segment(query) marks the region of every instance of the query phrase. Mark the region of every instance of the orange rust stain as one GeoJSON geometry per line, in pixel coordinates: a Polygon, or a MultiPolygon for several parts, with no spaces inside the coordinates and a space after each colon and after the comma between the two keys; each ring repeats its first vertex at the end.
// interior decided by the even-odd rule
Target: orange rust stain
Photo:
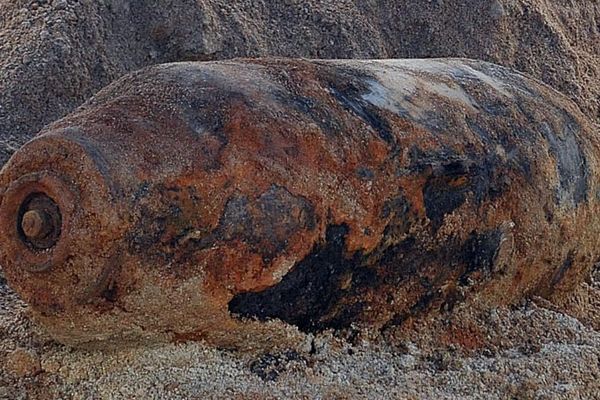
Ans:
{"type": "Polygon", "coordinates": [[[376,165],[381,164],[385,161],[389,153],[389,149],[387,144],[386,144],[380,140],[370,140],[368,144],[368,156],[367,160],[372,160],[372,164],[376,165]]]}
{"type": "Polygon", "coordinates": [[[469,178],[465,176],[462,176],[455,178],[448,181],[448,185],[455,188],[464,187],[468,184],[469,180],[469,178]]]}
{"type": "Polygon", "coordinates": [[[464,327],[453,326],[448,329],[448,331],[441,335],[440,340],[444,345],[457,345],[463,349],[468,350],[478,350],[483,348],[486,344],[485,337],[481,330],[474,326],[464,327]]]}
{"type": "Polygon", "coordinates": [[[404,176],[399,178],[399,183],[403,188],[405,196],[411,205],[414,212],[420,217],[425,217],[426,213],[423,192],[423,187],[427,181],[427,177],[422,175],[417,176],[404,176]]]}

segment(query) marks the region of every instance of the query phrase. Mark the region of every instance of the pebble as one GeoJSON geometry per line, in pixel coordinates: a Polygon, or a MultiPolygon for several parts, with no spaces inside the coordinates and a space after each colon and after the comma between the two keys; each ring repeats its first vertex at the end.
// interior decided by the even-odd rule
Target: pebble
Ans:
{"type": "Polygon", "coordinates": [[[45,372],[54,373],[54,374],[59,372],[61,367],[61,363],[57,360],[53,358],[43,358],[41,362],[41,366],[42,368],[45,372]]]}
{"type": "Polygon", "coordinates": [[[505,16],[506,16],[506,11],[503,5],[498,0],[494,0],[491,4],[489,9],[490,15],[493,19],[499,19],[505,16]]]}
{"type": "Polygon", "coordinates": [[[19,348],[8,354],[6,368],[9,373],[22,378],[36,376],[41,370],[40,360],[37,354],[29,350],[19,348]]]}
{"type": "Polygon", "coordinates": [[[65,0],[56,0],[53,2],[53,6],[54,10],[58,10],[57,11],[66,9],[68,5],[67,1],[65,0]]]}

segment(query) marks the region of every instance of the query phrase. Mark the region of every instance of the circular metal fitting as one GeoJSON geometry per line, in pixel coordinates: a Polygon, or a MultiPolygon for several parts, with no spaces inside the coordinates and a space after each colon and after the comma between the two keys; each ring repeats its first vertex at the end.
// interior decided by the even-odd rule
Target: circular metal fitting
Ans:
{"type": "Polygon", "coordinates": [[[12,183],[4,194],[0,210],[0,226],[7,227],[3,245],[15,255],[20,267],[32,272],[44,271],[64,261],[67,255],[69,238],[69,226],[73,215],[75,200],[72,189],[61,179],[52,173],[48,172],[37,172],[23,176],[12,183]]]}
{"type": "Polygon", "coordinates": [[[49,223],[47,215],[43,211],[35,210],[30,210],[25,213],[22,218],[21,223],[21,228],[25,235],[29,239],[37,239],[45,237],[48,231],[52,229],[52,227],[49,223]]]}
{"type": "Polygon", "coordinates": [[[35,193],[25,200],[22,204],[19,211],[18,227],[21,238],[28,245],[35,249],[45,250],[51,248],[58,242],[61,233],[62,217],[60,210],[56,202],[44,193],[35,193]]]}

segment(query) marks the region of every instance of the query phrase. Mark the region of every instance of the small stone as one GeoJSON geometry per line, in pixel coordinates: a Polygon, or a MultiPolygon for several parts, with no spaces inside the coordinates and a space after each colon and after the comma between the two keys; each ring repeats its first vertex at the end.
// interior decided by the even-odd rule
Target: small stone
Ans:
{"type": "Polygon", "coordinates": [[[53,6],[54,10],[63,10],[67,8],[68,4],[66,0],[56,0],[53,2],[53,6]]]}
{"type": "Polygon", "coordinates": [[[41,364],[43,371],[54,374],[59,372],[61,365],[59,361],[53,358],[44,358],[46,359],[42,359],[41,364]]]}
{"type": "Polygon", "coordinates": [[[496,19],[500,19],[506,15],[506,12],[503,5],[497,0],[496,0],[491,3],[489,11],[492,18],[496,19]]]}
{"type": "Polygon", "coordinates": [[[18,377],[31,377],[37,375],[41,370],[40,358],[34,353],[25,349],[19,348],[10,353],[7,358],[7,363],[6,367],[7,371],[18,377]]]}
{"type": "Polygon", "coordinates": [[[414,369],[417,364],[417,358],[411,355],[404,355],[400,357],[399,357],[398,361],[399,365],[402,370],[409,370],[414,369]]]}
{"type": "Polygon", "coordinates": [[[0,386],[0,399],[9,399],[11,398],[10,394],[10,390],[9,388],[4,386],[0,386]]]}

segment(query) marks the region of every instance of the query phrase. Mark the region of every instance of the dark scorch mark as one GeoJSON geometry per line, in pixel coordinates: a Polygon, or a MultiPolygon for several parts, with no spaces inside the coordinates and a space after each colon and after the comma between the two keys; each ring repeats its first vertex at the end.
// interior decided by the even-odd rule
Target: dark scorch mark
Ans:
{"type": "Polygon", "coordinates": [[[441,225],[445,215],[450,213],[459,207],[465,202],[467,193],[469,188],[469,166],[464,162],[458,160],[442,166],[440,171],[435,172],[428,180],[423,188],[423,195],[426,212],[427,217],[431,220],[433,228],[438,229],[441,225]]]}
{"type": "Polygon", "coordinates": [[[312,206],[308,200],[300,196],[294,196],[285,188],[274,185],[257,199],[251,201],[245,196],[234,196],[227,203],[218,227],[213,234],[212,239],[226,241],[241,240],[252,246],[256,251],[260,252],[267,261],[286,248],[290,237],[301,230],[314,230],[316,226],[316,216],[312,206]]]}
{"type": "Polygon", "coordinates": [[[546,123],[541,124],[541,131],[549,143],[550,149],[557,162],[558,172],[560,185],[557,191],[558,204],[567,204],[571,206],[575,206],[586,200],[588,188],[587,177],[588,173],[585,155],[577,138],[578,125],[569,118],[566,119],[562,133],[554,132],[550,126],[546,123]]]}
{"type": "Polygon", "coordinates": [[[316,246],[311,253],[300,262],[276,285],[261,292],[242,293],[235,296],[229,303],[229,311],[244,317],[254,317],[260,320],[277,318],[297,326],[301,329],[307,331],[319,330],[324,327],[322,319],[339,298],[341,282],[346,273],[360,268],[359,254],[349,259],[344,257],[345,237],[349,229],[344,225],[334,225],[327,228],[325,242],[316,246]]]}
{"type": "Polygon", "coordinates": [[[464,244],[461,253],[462,259],[466,265],[466,269],[460,279],[461,284],[466,284],[469,276],[475,272],[482,272],[485,278],[489,278],[494,270],[494,266],[500,247],[503,235],[501,229],[497,229],[480,233],[473,232],[464,244]]]}

